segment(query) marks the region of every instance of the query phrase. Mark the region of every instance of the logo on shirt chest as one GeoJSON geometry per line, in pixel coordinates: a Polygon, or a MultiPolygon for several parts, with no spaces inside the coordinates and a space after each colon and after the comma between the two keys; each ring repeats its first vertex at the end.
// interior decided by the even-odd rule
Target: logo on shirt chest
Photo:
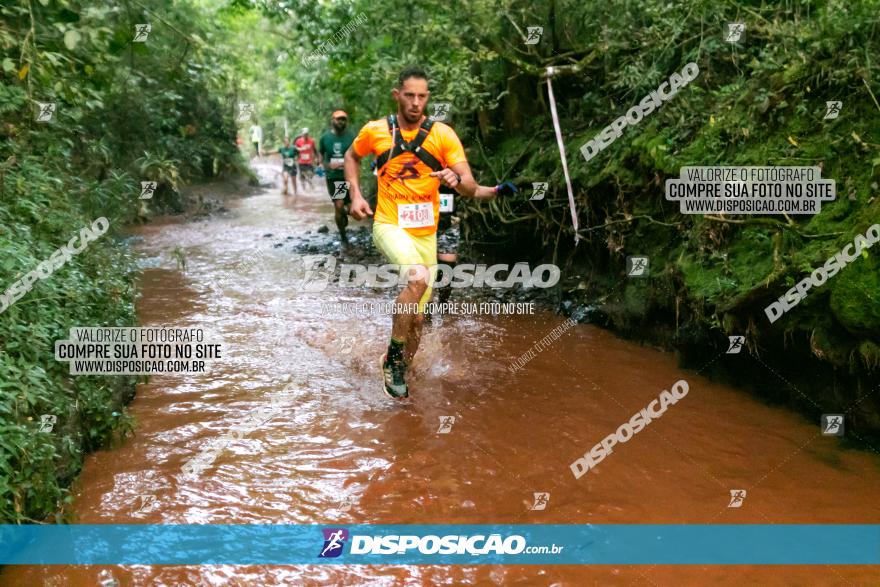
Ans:
{"type": "MultiPolygon", "coordinates": [[[[421,176],[419,172],[416,168],[416,164],[420,161],[414,157],[408,161],[404,162],[400,170],[392,176],[389,184],[399,180],[403,182],[408,179],[417,179],[421,176]]],[[[387,173],[383,170],[383,176],[387,173]]]]}

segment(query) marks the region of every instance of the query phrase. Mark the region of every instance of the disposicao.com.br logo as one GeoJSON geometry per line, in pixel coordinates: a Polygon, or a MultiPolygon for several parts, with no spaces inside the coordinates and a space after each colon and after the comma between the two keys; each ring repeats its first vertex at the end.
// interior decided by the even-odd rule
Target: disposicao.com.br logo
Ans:
{"type": "MultiPolygon", "coordinates": [[[[551,554],[560,554],[564,547],[555,545],[529,546],[524,536],[515,534],[506,536],[493,533],[468,535],[462,534],[438,535],[431,534],[422,536],[411,534],[399,534],[377,535],[351,534],[348,555],[469,555],[473,556],[488,555],[551,554]]],[[[349,536],[348,530],[340,528],[323,529],[324,543],[318,558],[338,557],[342,554],[349,536]]]]}
{"type": "Polygon", "coordinates": [[[403,286],[411,279],[423,280],[428,278],[427,273],[431,271],[431,282],[434,287],[466,288],[470,287],[511,288],[517,285],[524,288],[535,287],[545,289],[555,286],[560,281],[561,271],[558,266],[551,264],[540,264],[533,269],[525,262],[492,265],[460,263],[453,266],[441,263],[427,267],[420,265],[374,264],[337,264],[335,257],[328,255],[309,255],[295,260],[293,288],[312,293],[325,291],[332,281],[342,288],[365,287],[389,288],[403,286]]]}
{"type": "Polygon", "coordinates": [[[320,558],[332,558],[340,556],[343,551],[345,542],[348,538],[349,534],[347,529],[333,528],[323,529],[324,541],[322,549],[318,556],[320,558]]]}

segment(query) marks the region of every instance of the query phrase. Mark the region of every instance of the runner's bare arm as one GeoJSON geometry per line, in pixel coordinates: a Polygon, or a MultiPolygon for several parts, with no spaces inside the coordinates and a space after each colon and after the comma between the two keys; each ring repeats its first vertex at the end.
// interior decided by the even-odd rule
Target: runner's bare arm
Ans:
{"type": "Polygon", "coordinates": [[[351,146],[346,151],[344,158],[344,171],[345,179],[349,184],[349,192],[351,203],[349,210],[349,214],[357,220],[362,220],[368,216],[372,216],[373,212],[361,193],[359,184],[360,158],[351,146]]]}
{"type": "Polygon", "coordinates": [[[472,175],[468,164],[465,160],[449,167],[431,173],[430,176],[439,178],[443,185],[454,189],[460,194],[467,197],[474,197],[478,186],[472,175]]]}
{"type": "Polygon", "coordinates": [[[450,187],[456,187],[452,185],[459,180],[454,174],[461,175],[461,184],[457,184],[464,189],[456,191],[462,195],[478,200],[490,200],[499,195],[498,186],[491,187],[486,185],[479,185],[470,173],[470,168],[467,163],[461,163],[454,165],[450,168],[446,168],[430,175],[437,177],[446,185],[450,187]],[[474,185],[474,190],[472,195],[463,190],[467,188],[467,182],[466,177],[470,179],[474,185]],[[443,173],[447,171],[451,171],[451,173],[443,173]],[[464,166],[464,168],[457,166],[459,165],[464,166]]]}
{"type": "Polygon", "coordinates": [[[478,184],[473,198],[478,200],[489,199],[495,198],[498,195],[495,187],[479,185],[478,184]]]}

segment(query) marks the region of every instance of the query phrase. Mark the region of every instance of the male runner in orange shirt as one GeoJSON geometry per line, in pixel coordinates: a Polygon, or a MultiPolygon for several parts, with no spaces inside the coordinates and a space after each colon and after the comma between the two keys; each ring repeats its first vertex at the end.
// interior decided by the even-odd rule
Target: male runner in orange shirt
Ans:
{"type": "Polygon", "coordinates": [[[424,320],[424,306],[431,293],[430,285],[436,264],[436,233],[439,214],[439,187],[441,183],[456,190],[460,195],[481,199],[491,198],[499,193],[499,187],[478,186],[472,175],[461,143],[455,132],[445,124],[427,119],[424,115],[429,96],[427,74],[420,68],[413,67],[402,70],[391,95],[398,104],[397,114],[370,122],[363,127],[346,153],[344,162],[345,176],[350,185],[350,213],[357,221],[374,215],[373,239],[376,246],[393,264],[410,266],[407,285],[395,300],[399,308],[409,308],[418,304],[418,313],[407,311],[394,313],[390,344],[382,360],[385,394],[396,399],[409,397],[404,374],[418,347],[424,320]],[[378,194],[375,214],[361,194],[359,183],[360,159],[371,153],[377,157],[378,194]]]}

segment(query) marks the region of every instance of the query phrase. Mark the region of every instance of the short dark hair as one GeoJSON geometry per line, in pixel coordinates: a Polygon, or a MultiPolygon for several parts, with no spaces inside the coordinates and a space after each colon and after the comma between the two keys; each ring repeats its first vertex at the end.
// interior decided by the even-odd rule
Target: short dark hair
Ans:
{"type": "Polygon", "coordinates": [[[403,69],[398,76],[396,86],[398,89],[402,88],[403,84],[407,79],[413,78],[424,79],[427,83],[428,79],[427,74],[423,68],[416,66],[410,66],[403,69]]]}

